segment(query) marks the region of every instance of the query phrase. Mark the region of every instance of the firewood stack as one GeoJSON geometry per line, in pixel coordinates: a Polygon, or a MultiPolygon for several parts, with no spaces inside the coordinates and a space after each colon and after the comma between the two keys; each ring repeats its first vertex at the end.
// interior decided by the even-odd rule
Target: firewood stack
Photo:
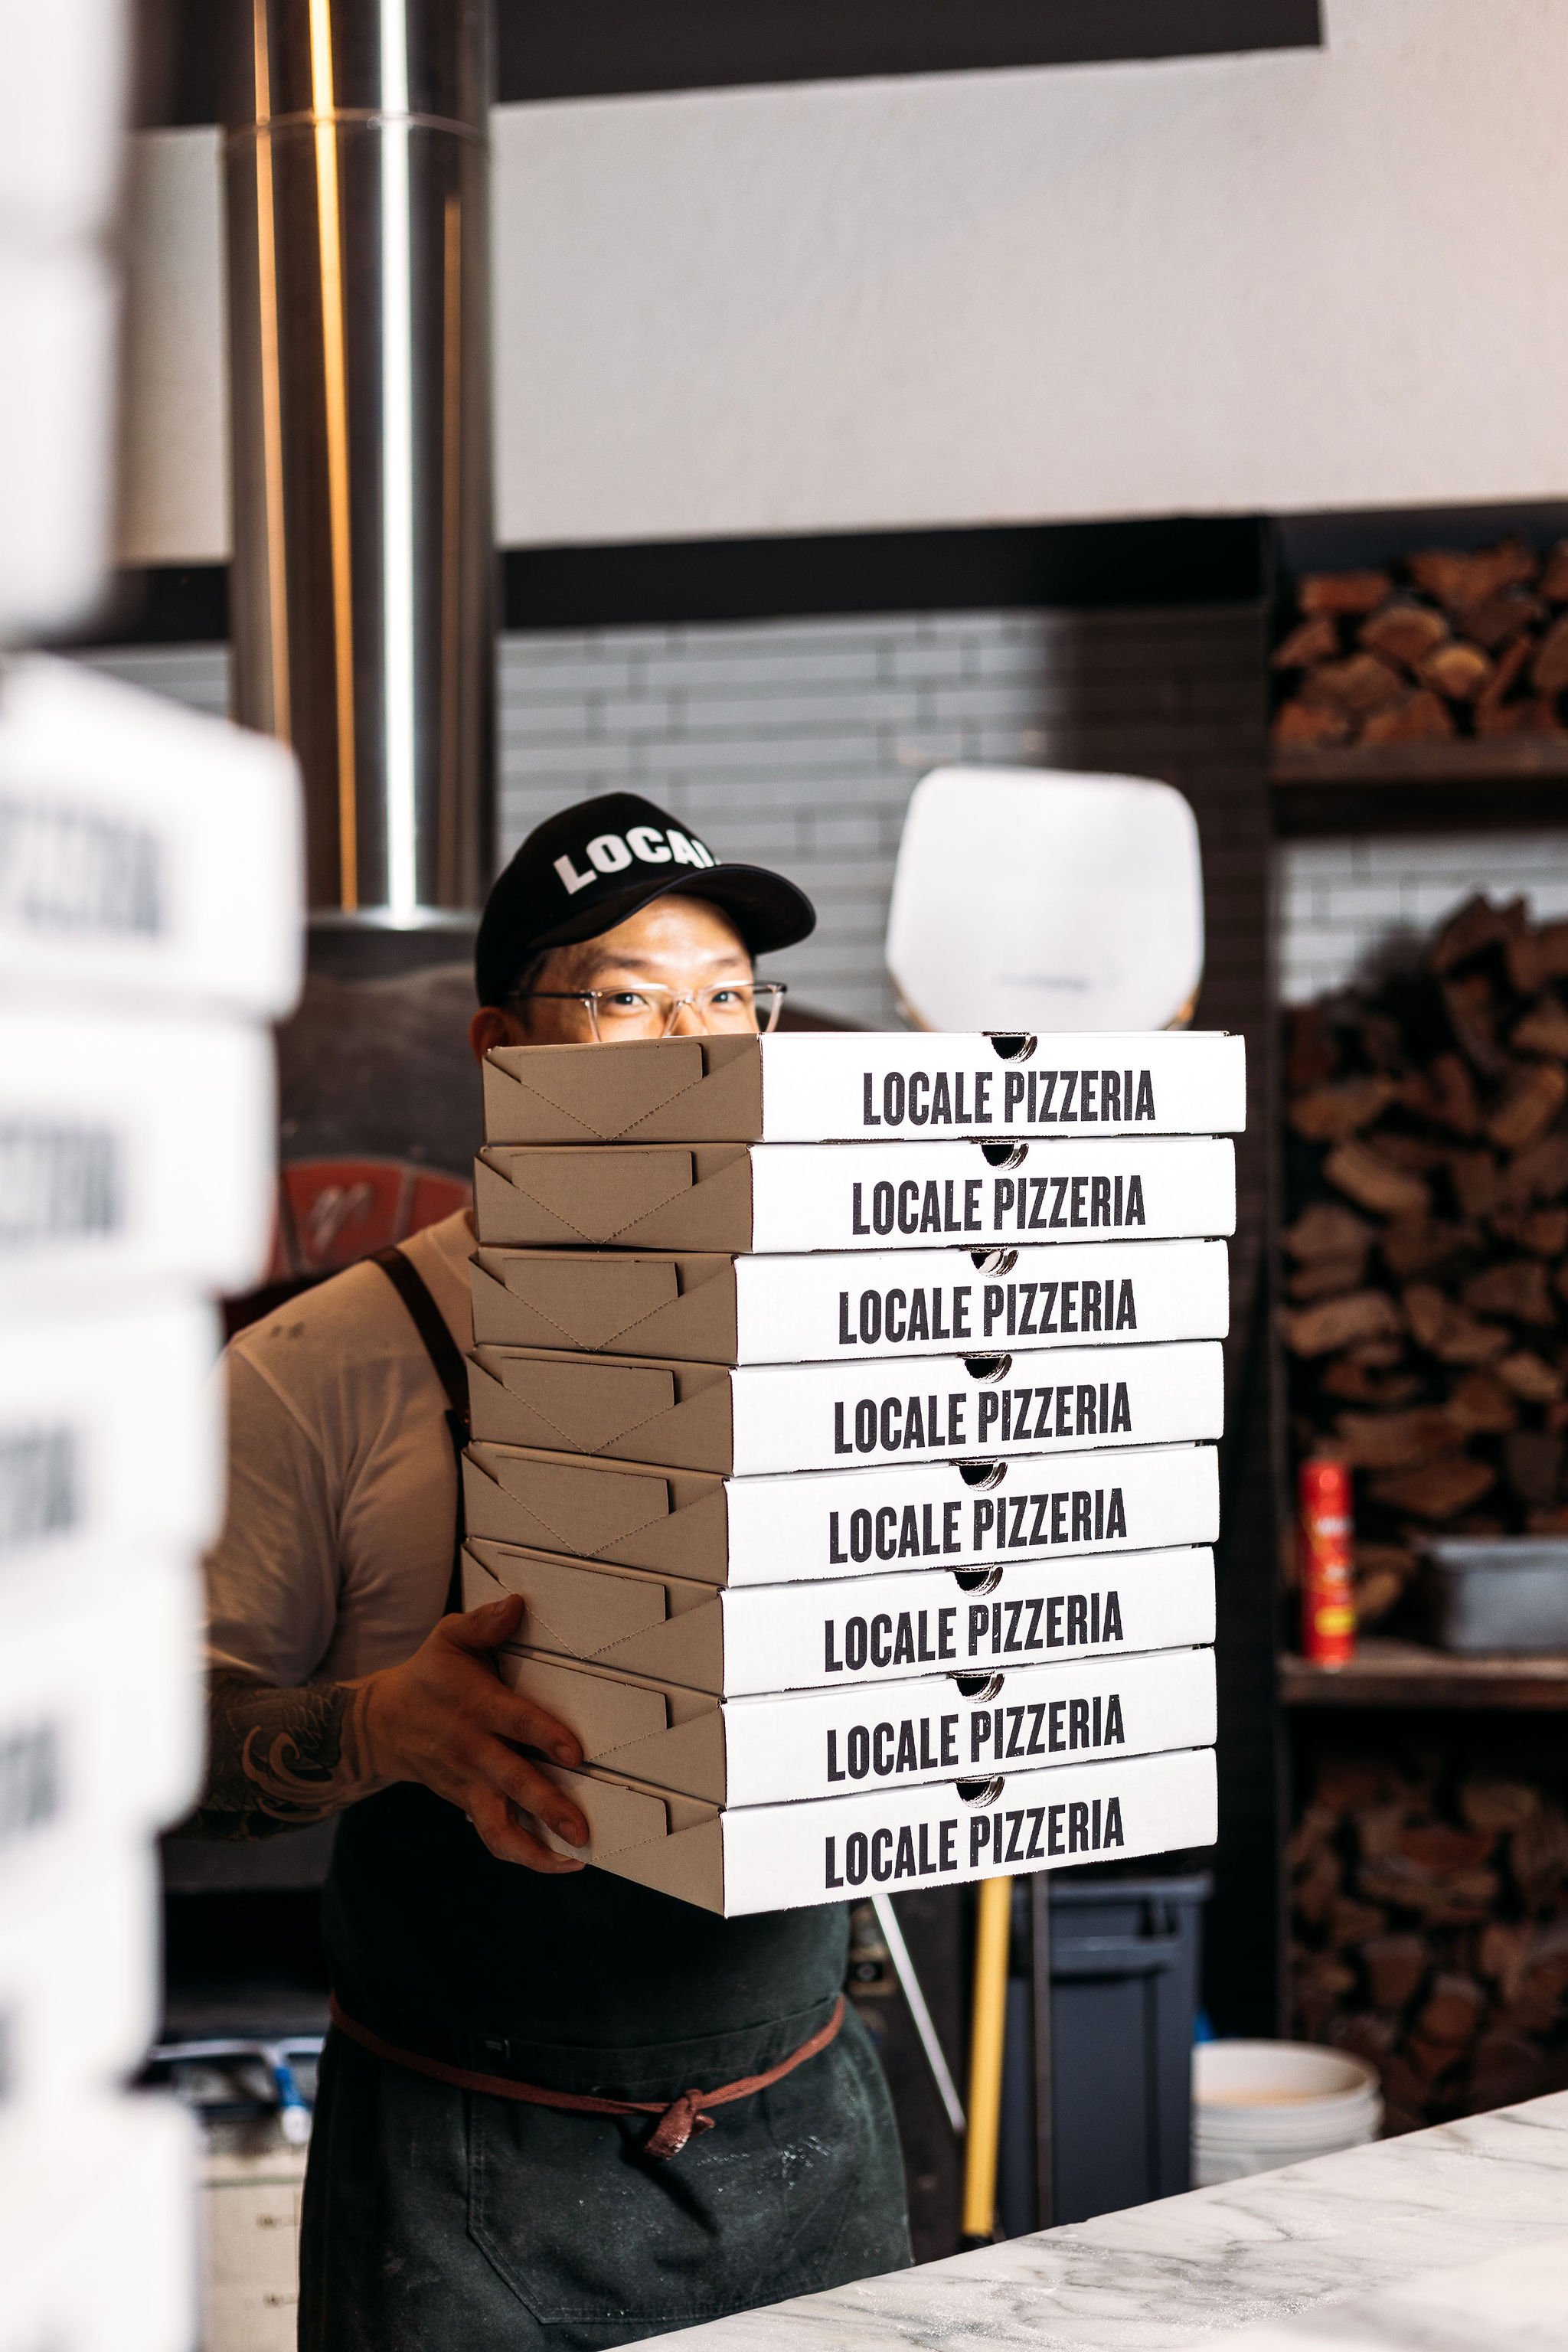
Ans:
{"type": "Polygon", "coordinates": [[[1568,1811],[1555,1792],[1518,1775],[1517,1758],[1498,1768],[1473,1755],[1456,1769],[1436,1752],[1425,1757],[1404,1747],[1398,1758],[1331,1753],[1320,1759],[1307,1805],[1290,1841],[1293,2031],[1362,2054],[1379,2068],[1394,2132],[1568,2087],[1568,1811]]]}
{"type": "Polygon", "coordinates": [[[1568,922],[1532,925],[1521,900],[1500,906],[1477,897],[1456,912],[1411,970],[1290,1012],[1287,1045],[1288,1198],[1280,1325],[1290,1364],[1292,1428],[1297,1451],[1338,1454],[1356,1472],[1357,1598],[1363,1625],[1388,1619],[1409,1588],[1424,1534],[1568,1533],[1568,922]]]}
{"type": "Polygon", "coordinates": [[[1474,553],[1433,550],[1413,555],[1398,567],[1304,575],[1297,586],[1297,618],[1271,658],[1283,693],[1274,718],[1274,740],[1280,751],[1514,733],[1563,734],[1568,679],[1568,540],[1542,555],[1516,539],[1474,553]]]}

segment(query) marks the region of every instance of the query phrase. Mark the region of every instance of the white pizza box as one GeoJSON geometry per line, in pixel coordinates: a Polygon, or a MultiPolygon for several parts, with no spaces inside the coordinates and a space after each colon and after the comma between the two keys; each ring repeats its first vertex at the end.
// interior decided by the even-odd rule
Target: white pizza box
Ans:
{"type": "Polygon", "coordinates": [[[727,1809],[606,1774],[550,1769],[589,1822],[587,1853],[543,1832],[557,1851],[726,1916],[841,1901],[873,1893],[1142,1857],[1212,1844],[1217,1833],[1217,1800],[1214,1749],[1205,1748],[787,1803],[727,1809]]]}
{"type": "MultiPolygon", "coordinates": [[[[4,319],[5,361],[0,381],[0,642],[60,631],[84,617],[101,593],[110,558],[120,299],[117,279],[105,256],[91,246],[40,246],[0,236],[0,319],[4,319]]],[[[25,103],[37,93],[19,91],[25,103]]]]}
{"type": "Polygon", "coordinates": [[[978,1353],[922,1360],[731,1368],[489,1348],[477,1349],[468,1363],[474,1439],[743,1476],[838,1469],[880,1462],[947,1459],[974,1452],[995,1456],[1217,1439],[1224,1423],[1224,1360],[1218,1341],[1099,1349],[978,1353]]]}
{"type": "Polygon", "coordinates": [[[959,1568],[1008,1559],[1132,1551],[1213,1541],[1218,1533],[1218,1479],[1215,1448],[1177,1445],[1039,1457],[988,1458],[740,1479],[479,1443],[469,1446],[463,1473],[467,1527],[472,1536],[609,1564],[667,1571],[713,1586],[749,1587],[939,1566],[959,1568]]]}
{"type": "Polygon", "coordinates": [[[110,1559],[66,1574],[43,1566],[0,1579],[0,1906],[26,1902],[66,1853],[80,1854],[109,1837],[153,1833],[186,1811],[199,1791],[205,1738],[202,1674],[203,1592],[195,1563],[110,1559]]]}
{"type": "Polygon", "coordinates": [[[952,1672],[875,1685],[722,1699],[674,1685],[509,1647],[499,1658],[502,1678],[576,1735],[587,1764],[725,1806],[768,1804],[1006,1769],[1028,1769],[1211,1744],[1216,1734],[1213,1651],[1183,1649],[970,1674],[952,1672]]]}
{"type": "Polygon", "coordinates": [[[302,947],[301,823],[299,773],[292,756],[272,740],[61,661],[30,657],[0,674],[0,987],[26,988],[39,995],[153,992],[272,1019],[289,1010],[299,992],[302,947]]]}
{"type": "Polygon", "coordinates": [[[589,1246],[773,1253],[1005,1245],[1025,1242],[1138,1241],[1225,1235],[1235,1230],[1235,1146],[1224,1139],[1166,1138],[1042,1143],[734,1144],[567,1147],[486,1145],[475,1165],[475,1229],[481,1245],[493,1246],[589,1246]]]}
{"type": "Polygon", "coordinates": [[[161,2000],[159,1875],[154,1844],[149,1835],[129,1833],[72,1842],[57,1856],[57,1866],[35,1877],[25,1900],[0,1900],[0,2113],[6,2102],[58,2105],[124,2082],[141,2067],[156,2032],[161,2000]]]}
{"type": "Polygon", "coordinates": [[[193,1552],[217,1534],[224,1505],[221,1403],[213,1371],[219,1339],[216,1314],[208,1302],[175,1293],[126,1297],[104,1305],[74,1294],[47,1310],[37,1298],[0,1320],[0,1590],[11,1570],[45,1559],[58,1568],[94,1554],[121,1562],[133,1551],[193,1552]]]}
{"type": "Polygon", "coordinates": [[[14,0],[1,11],[5,71],[0,78],[0,215],[7,236],[42,241],[91,236],[107,225],[123,168],[129,14],[117,0],[56,0],[45,8],[14,0]]]}
{"type": "Polygon", "coordinates": [[[900,1576],[720,1591],[678,1576],[599,1567],[481,1540],[468,1543],[462,1566],[466,1608],[520,1593],[527,1605],[514,1640],[549,1654],[606,1666],[725,1698],[939,1674],[1041,1664],[1067,1658],[1205,1645],[1215,1639],[1214,1555],[1205,1547],[1171,1549],[1108,1561],[1035,1562],[956,1573],[924,1570],[900,1576]]]}
{"type": "Polygon", "coordinates": [[[902,1252],[770,1255],[700,1253],[480,1248],[469,1267],[475,1340],[483,1345],[559,1349],[735,1366],[941,1354],[960,1346],[1047,1348],[1226,1337],[1229,1318],[1227,1252],[1223,1241],[1186,1241],[929,1250],[913,1261],[902,1252]]]}
{"type": "Polygon", "coordinates": [[[274,1211],[275,1094],[271,1042],[261,1029],[236,1022],[29,1011],[0,1000],[0,1289],[47,1284],[51,1303],[61,1282],[127,1284],[160,1277],[221,1293],[241,1293],[259,1280],[267,1261],[274,1211]]]}
{"type": "Polygon", "coordinates": [[[0,2352],[192,2352],[199,2334],[195,2189],[199,2147],[195,2120],[166,2096],[140,2094],[97,2099],[64,2109],[0,2111],[0,2352]]]}
{"type": "Polygon", "coordinates": [[[1092,1036],[854,1032],[687,1037],[606,1045],[508,1046],[492,1051],[484,1070],[484,1133],[489,1143],[551,1143],[879,1140],[999,1136],[1070,1137],[1086,1128],[1106,1134],[1212,1135],[1242,1130],[1247,1121],[1244,1039],[1215,1033],[1150,1032],[1092,1036]]]}

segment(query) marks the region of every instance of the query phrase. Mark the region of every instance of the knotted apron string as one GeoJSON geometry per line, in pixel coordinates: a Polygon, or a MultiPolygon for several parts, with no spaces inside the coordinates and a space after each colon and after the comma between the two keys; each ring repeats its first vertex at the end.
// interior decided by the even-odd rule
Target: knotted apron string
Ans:
{"type": "Polygon", "coordinates": [[[339,2031],[383,2061],[458,2088],[552,2109],[604,2116],[651,2115],[658,2118],[642,2151],[656,2159],[677,2157],[693,2136],[712,2129],[715,2119],[703,2110],[749,2097],[773,2085],[831,2044],[840,2032],[846,2005],[841,1994],[826,2023],[773,2068],[709,2090],[689,2089],[671,2102],[616,2100],[561,2092],[513,2079],[468,2070],[388,2043],[343,2012],[334,1995],[331,2004],[331,2021],[339,2031]]]}

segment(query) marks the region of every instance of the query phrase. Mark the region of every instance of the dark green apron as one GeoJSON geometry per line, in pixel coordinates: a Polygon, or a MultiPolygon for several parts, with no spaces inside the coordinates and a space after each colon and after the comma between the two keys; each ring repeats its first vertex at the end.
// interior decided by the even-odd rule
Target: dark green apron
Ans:
{"type": "MultiPolygon", "coordinates": [[[[763,2092],[714,2110],[716,2124],[668,2162],[643,2155],[649,2120],[564,2113],[451,2087],[380,2060],[334,2032],[323,2059],[302,2216],[301,2352],[512,2352],[544,2345],[588,2352],[909,2263],[903,2179],[890,2104],[874,2053],[852,2010],[829,2047],[763,2092]]],[[[663,2101],[769,2070],[826,2022],[845,1980],[848,1924],[842,1906],[725,1920],[594,1869],[559,1879],[496,1861],[458,1810],[422,1788],[400,1785],[342,1816],[324,1906],[335,1993],[346,2014],[386,2042],[468,2070],[603,2097],[663,2101]]]]}

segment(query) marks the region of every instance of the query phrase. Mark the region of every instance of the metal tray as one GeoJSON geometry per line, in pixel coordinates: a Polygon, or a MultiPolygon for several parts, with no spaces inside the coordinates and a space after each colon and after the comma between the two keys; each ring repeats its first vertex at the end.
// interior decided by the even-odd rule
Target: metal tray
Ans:
{"type": "Polygon", "coordinates": [[[1458,1654],[1542,1654],[1568,1651],[1568,1538],[1439,1538],[1427,1542],[1423,1550],[1423,1575],[1429,1637],[1440,1648],[1458,1654]]]}

